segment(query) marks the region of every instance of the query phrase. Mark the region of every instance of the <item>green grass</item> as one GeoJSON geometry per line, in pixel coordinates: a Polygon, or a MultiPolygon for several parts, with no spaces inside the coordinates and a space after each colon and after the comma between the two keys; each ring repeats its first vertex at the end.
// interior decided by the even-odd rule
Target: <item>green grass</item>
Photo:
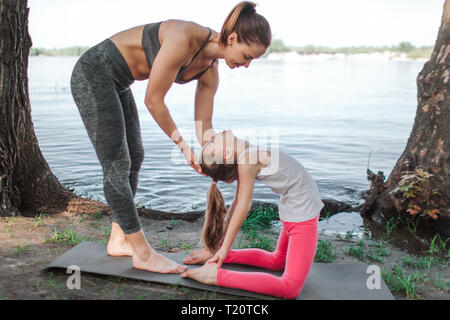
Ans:
{"type": "Polygon", "coordinates": [[[176,245],[170,242],[167,238],[160,236],[158,241],[157,245],[159,249],[164,251],[168,251],[176,247],[176,245]]]}
{"type": "Polygon", "coordinates": [[[450,238],[447,238],[444,242],[441,238],[439,234],[435,234],[433,238],[430,243],[429,248],[426,252],[430,254],[443,256],[447,256],[447,258],[450,254],[450,246],[447,245],[447,241],[448,242],[450,238]]]}
{"type": "Polygon", "coordinates": [[[100,208],[96,207],[95,206],[95,211],[93,215],[95,219],[100,220],[102,218],[102,214],[100,208]]]}
{"type": "Polygon", "coordinates": [[[179,226],[181,224],[180,220],[171,219],[170,226],[170,227],[175,228],[179,226]]]}
{"type": "Polygon", "coordinates": [[[34,228],[38,228],[43,222],[44,219],[50,215],[40,212],[41,213],[37,216],[33,218],[33,224],[34,228]]]}
{"type": "Polygon", "coordinates": [[[379,262],[383,262],[390,254],[390,250],[388,247],[386,242],[382,241],[378,241],[372,240],[368,245],[364,239],[361,239],[357,245],[351,245],[348,249],[346,253],[350,256],[352,256],[364,262],[373,261],[379,262]]]}
{"type": "Polygon", "coordinates": [[[275,248],[275,244],[277,242],[269,238],[264,235],[264,231],[268,230],[273,225],[273,221],[275,221],[279,219],[278,213],[274,210],[272,206],[266,207],[261,206],[257,209],[250,211],[241,228],[243,238],[239,239],[238,244],[238,249],[247,248],[258,248],[269,251],[273,251],[275,248]]]}
{"type": "Polygon", "coordinates": [[[314,262],[322,262],[329,263],[335,261],[337,257],[336,250],[336,248],[327,240],[318,240],[315,258],[314,262]]]}
{"type": "Polygon", "coordinates": [[[438,275],[440,274],[436,274],[436,277],[433,279],[432,280],[433,283],[436,287],[437,288],[447,294],[448,293],[450,292],[450,279],[444,280],[438,275]]]}
{"type": "Polygon", "coordinates": [[[186,252],[186,253],[190,253],[191,249],[192,251],[193,246],[192,244],[186,243],[182,243],[180,248],[186,252]]]}
{"type": "Polygon", "coordinates": [[[81,242],[85,241],[89,241],[90,239],[79,235],[69,228],[68,228],[63,231],[57,231],[55,227],[54,229],[54,233],[48,238],[44,239],[44,242],[49,243],[58,243],[68,245],[75,245],[80,243],[81,242]]]}
{"type": "Polygon", "coordinates": [[[382,272],[382,277],[391,291],[402,292],[409,299],[415,299],[419,297],[418,290],[427,280],[427,272],[423,273],[416,271],[413,273],[407,273],[401,266],[397,265],[393,267],[391,271],[386,271],[383,267],[382,272]]]}
{"type": "Polygon", "coordinates": [[[259,230],[259,231],[268,229],[272,226],[272,222],[279,219],[278,213],[271,207],[259,207],[258,209],[250,211],[241,228],[242,231],[247,232],[254,230],[259,230]]]}
{"type": "Polygon", "coordinates": [[[389,235],[392,233],[393,229],[397,228],[399,222],[397,218],[396,217],[392,217],[389,221],[386,222],[385,229],[386,234],[389,235]]]}
{"type": "Polygon", "coordinates": [[[15,248],[11,253],[10,251],[9,255],[14,255],[23,253],[29,251],[29,249],[26,244],[22,244],[20,245],[15,247],[15,248]]]}
{"type": "Polygon", "coordinates": [[[268,251],[274,251],[275,247],[275,240],[270,239],[268,238],[264,235],[257,231],[250,231],[246,233],[245,232],[244,239],[239,239],[238,242],[238,247],[239,249],[248,248],[257,248],[262,249],[268,251]]]}

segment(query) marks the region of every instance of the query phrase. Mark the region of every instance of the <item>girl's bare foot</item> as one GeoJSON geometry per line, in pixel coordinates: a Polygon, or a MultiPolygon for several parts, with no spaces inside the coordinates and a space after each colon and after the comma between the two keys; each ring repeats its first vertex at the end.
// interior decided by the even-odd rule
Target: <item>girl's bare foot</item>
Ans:
{"type": "Polygon", "coordinates": [[[183,262],[183,263],[191,265],[194,264],[203,264],[213,256],[213,252],[212,254],[208,249],[205,248],[200,250],[193,252],[186,257],[183,262]]]}
{"type": "Polygon", "coordinates": [[[125,235],[120,227],[117,223],[113,222],[112,224],[110,238],[107,247],[107,254],[111,256],[132,256],[133,252],[132,248],[129,242],[126,238],[125,235]]]}
{"type": "Polygon", "coordinates": [[[214,263],[209,263],[207,264],[206,264],[201,267],[186,271],[180,276],[183,278],[190,278],[199,282],[210,285],[217,285],[217,283],[218,265],[214,263]]]}
{"type": "Polygon", "coordinates": [[[150,254],[144,254],[140,256],[137,254],[133,255],[132,262],[133,267],[139,269],[159,273],[182,273],[186,271],[187,267],[181,265],[163,256],[152,250],[151,250],[150,254]]]}

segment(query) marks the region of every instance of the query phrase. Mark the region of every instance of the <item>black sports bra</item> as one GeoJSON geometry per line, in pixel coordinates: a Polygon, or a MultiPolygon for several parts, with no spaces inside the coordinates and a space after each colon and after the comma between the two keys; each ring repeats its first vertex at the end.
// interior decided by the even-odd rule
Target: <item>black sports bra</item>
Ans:
{"type": "MultiPolygon", "coordinates": [[[[144,26],[143,34],[142,39],[142,46],[144,50],[148,64],[151,67],[156,56],[161,46],[159,39],[159,28],[162,22],[156,23],[151,23],[144,26]]],[[[189,82],[200,78],[214,63],[216,60],[215,58],[210,65],[204,70],[195,76],[189,79],[185,80],[181,79],[184,72],[192,63],[207,43],[212,33],[211,29],[208,28],[209,32],[208,36],[192,59],[190,63],[186,66],[181,67],[176,77],[175,82],[179,84],[184,84],[189,82]]]]}

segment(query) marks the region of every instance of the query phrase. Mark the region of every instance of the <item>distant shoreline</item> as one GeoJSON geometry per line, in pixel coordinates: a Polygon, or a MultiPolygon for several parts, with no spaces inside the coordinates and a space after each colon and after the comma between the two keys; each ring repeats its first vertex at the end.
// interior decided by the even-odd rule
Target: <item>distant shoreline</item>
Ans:
{"type": "MultiPolygon", "coordinates": [[[[428,60],[433,50],[432,46],[416,47],[408,42],[402,42],[395,46],[383,46],[379,47],[359,46],[334,48],[323,46],[315,46],[311,45],[300,47],[293,47],[285,46],[282,41],[278,39],[274,39],[270,47],[264,57],[273,60],[306,60],[377,60],[381,61],[392,60],[428,60]]],[[[42,48],[31,48],[30,52],[30,56],[80,56],[90,48],[87,46],[71,46],[73,47],[48,49],[42,48]]]]}
{"type": "Polygon", "coordinates": [[[291,51],[293,52],[282,52],[284,53],[276,52],[271,53],[266,56],[267,60],[280,61],[325,61],[329,60],[352,61],[425,61],[429,60],[429,57],[409,57],[406,53],[394,52],[390,51],[367,53],[354,53],[350,54],[340,53],[316,53],[304,54],[291,51]]]}

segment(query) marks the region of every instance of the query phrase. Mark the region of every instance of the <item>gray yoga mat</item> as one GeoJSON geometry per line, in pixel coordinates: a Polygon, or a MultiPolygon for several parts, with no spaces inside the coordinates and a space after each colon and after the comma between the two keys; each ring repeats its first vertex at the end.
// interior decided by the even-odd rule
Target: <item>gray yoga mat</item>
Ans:
{"type": "MultiPolygon", "coordinates": [[[[176,274],[161,274],[140,270],[133,268],[130,257],[112,257],[107,255],[105,245],[87,241],[79,244],[64,253],[48,265],[44,270],[55,268],[67,269],[68,266],[75,265],[81,269],[81,283],[83,272],[121,277],[158,283],[179,285],[192,288],[255,298],[267,298],[268,296],[242,290],[232,289],[202,284],[191,279],[185,279],[176,274]]],[[[367,280],[373,273],[367,273],[367,264],[340,264],[314,263],[303,288],[297,299],[302,300],[381,300],[394,300],[394,298],[381,277],[380,281],[380,289],[368,289],[367,280]]],[[[269,271],[264,269],[248,266],[233,264],[224,264],[223,268],[227,269],[245,272],[266,272],[280,276],[282,271],[269,271]]],[[[182,265],[186,253],[162,253],[160,253],[182,265]]],[[[189,269],[199,267],[194,265],[187,265],[189,269]]]]}

